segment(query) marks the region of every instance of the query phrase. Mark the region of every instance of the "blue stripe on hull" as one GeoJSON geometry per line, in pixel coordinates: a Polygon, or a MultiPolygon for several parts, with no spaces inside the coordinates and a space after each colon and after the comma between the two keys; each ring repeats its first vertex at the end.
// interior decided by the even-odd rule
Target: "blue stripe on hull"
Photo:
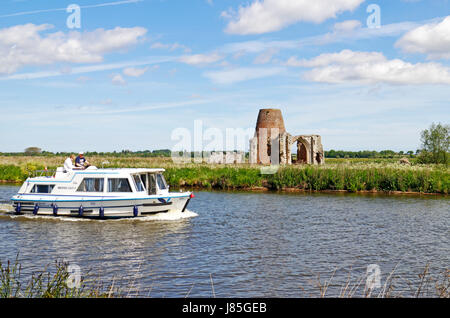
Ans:
{"type": "Polygon", "coordinates": [[[25,199],[17,199],[11,198],[11,201],[24,202],[85,202],[83,203],[90,202],[95,202],[116,201],[123,201],[128,200],[132,201],[141,200],[155,200],[162,199],[167,198],[165,199],[180,198],[190,198],[190,194],[185,196],[166,197],[150,198],[134,198],[112,199],[94,199],[72,200],[47,200],[25,199]]]}

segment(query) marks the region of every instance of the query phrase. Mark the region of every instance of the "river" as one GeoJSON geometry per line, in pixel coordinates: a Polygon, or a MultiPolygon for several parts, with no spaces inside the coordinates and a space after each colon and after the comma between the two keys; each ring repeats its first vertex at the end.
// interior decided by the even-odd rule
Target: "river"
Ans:
{"type": "MultiPolygon", "coordinates": [[[[429,273],[439,275],[450,267],[450,208],[448,196],[403,196],[339,194],[304,194],[198,191],[189,206],[189,212],[182,218],[174,220],[154,219],[88,220],[0,215],[0,261],[14,260],[18,253],[24,277],[61,259],[80,267],[82,275],[96,277],[107,285],[113,281],[129,288],[129,296],[154,297],[320,297],[317,279],[332,282],[325,296],[338,296],[348,280],[355,289],[354,296],[361,296],[367,274],[375,275],[380,286],[375,286],[374,293],[383,290],[385,283],[392,281],[396,292],[403,296],[413,295],[419,275],[429,263],[429,273]]],[[[18,190],[18,186],[4,185],[0,187],[0,200],[6,200],[18,190]]]]}

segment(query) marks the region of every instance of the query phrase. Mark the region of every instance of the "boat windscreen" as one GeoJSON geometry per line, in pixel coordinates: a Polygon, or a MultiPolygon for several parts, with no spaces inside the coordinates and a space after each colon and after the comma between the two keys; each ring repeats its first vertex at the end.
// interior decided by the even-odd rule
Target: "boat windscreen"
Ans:
{"type": "Polygon", "coordinates": [[[167,189],[167,185],[164,178],[162,174],[157,174],[157,178],[158,186],[160,190],[164,190],[167,189]]]}
{"type": "Polygon", "coordinates": [[[136,190],[139,192],[145,191],[145,188],[141,179],[139,175],[133,175],[134,183],[135,181],[136,190]]]}
{"type": "Polygon", "coordinates": [[[156,182],[156,178],[155,174],[150,174],[152,173],[148,174],[148,194],[151,195],[155,194],[157,193],[156,182]]]}

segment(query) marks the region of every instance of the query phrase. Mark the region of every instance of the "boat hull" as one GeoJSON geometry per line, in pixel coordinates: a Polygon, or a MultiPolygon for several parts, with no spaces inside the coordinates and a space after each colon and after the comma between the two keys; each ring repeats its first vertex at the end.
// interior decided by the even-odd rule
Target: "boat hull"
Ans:
{"type": "Polygon", "coordinates": [[[124,199],[98,198],[86,198],[69,200],[66,198],[56,198],[52,199],[48,198],[36,198],[30,195],[24,195],[14,196],[11,200],[16,214],[51,216],[83,217],[86,218],[118,218],[143,217],[160,213],[169,213],[184,212],[190,200],[190,193],[186,193],[188,194],[171,197],[155,197],[124,199]]]}

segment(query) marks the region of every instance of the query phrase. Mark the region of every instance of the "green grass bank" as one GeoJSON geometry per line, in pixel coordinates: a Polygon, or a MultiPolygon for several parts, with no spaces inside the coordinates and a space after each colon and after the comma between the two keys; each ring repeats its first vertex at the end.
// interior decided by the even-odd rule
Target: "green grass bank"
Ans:
{"type": "MultiPolygon", "coordinates": [[[[321,166],[309,166],[305,165],[280,167],[275,174],[262,174],[259,166],[251,166],[247,164],[231,165],[218,165],[196,164],[176,165],[169,160],[153,159],[130,159],[94,158],[93,165],[115,168],[136,167],[161,167],[166,169],[165,175],[168,182],[172,187],[189,187],[210,189],[239,190],[260,189],[298,191],[338,191],[357,192],[361,191],[378,192],[407,192],[448,194],[450,187],[450,170],[447,165],[403,165],[389,161],[384,162],[365,160],[336,160],[321,166]]],[[[23,182],[28,176],[30,172],[46,168],[55,169],[64,158],[56,158],[46,161],[35,162],[18,158],[3,163],[0,157],[0,179],[4,182],[23,182]]]]}
{"type": "Polygon", "coordinates": [[[445,170],[422,169],[418,170],[387,168],[361,168],[339,167],[326,168],[307,166],[302,168],[292,167],[280,168],[275,174],[267,175],[261,174],[259,168],[235,168],[231,167],[217,168],[204,167],[190,168],[168,168],[165,175],[169,183],[173,186],[187,186],[203,188],[228,189],[259,189],[301,191],[338,191],[357,192],[362,191],[379,192],[392,192],[396,191],[403,192],[433,193],[448,194],[450,187],[450,173],[445,170]]]}

